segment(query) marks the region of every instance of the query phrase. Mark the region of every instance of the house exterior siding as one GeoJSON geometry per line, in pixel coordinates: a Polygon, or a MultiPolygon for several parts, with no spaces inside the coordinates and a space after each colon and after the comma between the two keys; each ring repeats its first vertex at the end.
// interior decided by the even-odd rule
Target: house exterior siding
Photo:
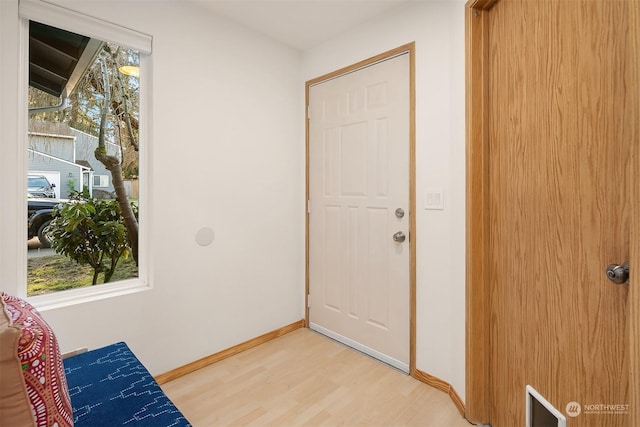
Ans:
{"type": "Polygon", "coordinates": [[[29,171],[37,171],[58,172],[60,176],[60,182],[56,184],[55,193],[56,191],[56,197],[65,199],[69,197],[71,190],[80,191],[82,183],[82,172],[84,168],[82,166],[68,162],[49,156],[47,156],[35,151],[29,151],[28,155],[29,171]]]}
{"type": "MultiPolygon", "coordinates": [[[[109,193],[113,193],[114,189],[111,175],[104,165],[95,158],[94,152],[98,145],[98,138],[73,128],[69,128],[75,137],[75,152],[76,160],[83,160],[89,163],[92,169],[91,186],[94,191],[99,190],[100,194],[104,196],[104,192],[109,193]],[[93,180],[95,176],[109,177],[106,180],[107,186],[100,186],[93,180]]],[[[121,159],[119,146],[111,143],[106,143],[107,154],[121,159]]],[[[104,182],[103,178],[101,181],[104,182]]]]}
{"type": "MultiPolygon", "coordinates": [[[[62,125],[46,127],[51,124],[33,122],[29,134],[29,140],[28,167],[29,171],[48,171],[60,173],[60,184],[56,191],[56,195],[61,198],[68,198],[72,191],[80,191],[86,186],[90,193],[96,197],[110,196],[114,191],[111,175],[104,165],[95,158],[94,152],[98,144],[98,138],[81,131],[62,125]]],[[[120,158],[120,151],[118,145],[107,143],[107,154],[120,158]]]]}
{"type": "Polygon", "coordinates": [[[70,162],[75,162],[74,153],[74,137],[71,135],[51,134],[36,132],[29,132],[29,148],[42,153],[45,153],[51,156],[66,160],[70,162]]]}

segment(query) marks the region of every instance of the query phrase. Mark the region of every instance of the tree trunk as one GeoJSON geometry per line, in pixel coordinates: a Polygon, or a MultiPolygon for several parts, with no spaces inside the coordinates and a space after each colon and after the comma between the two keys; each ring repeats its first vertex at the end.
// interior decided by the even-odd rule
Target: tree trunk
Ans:
{"type": "Polygon", "coordinates": [[[127,236],[136,265],[138,264],[138,223],[126,193],[121,165],[117,157],[107,155],[101,152],[96,149],[95,155],[97,160],[103,163],[112,176],[112,181],[116,195],[117,200],[123,220],[127,229],[127,236]]]}
{"type": "Polygon", "coordinates": [[[134,214],[126,192],[120,160],[117,157],[108,155],[105,142],[105,128],[107,120],[107,116],[110,100],[110,86],[105,62],[101,58],[101,63],[104,85],[105,98],[101,114],[100,127],[98,145],[94,153],[97,160],[101,162],[111,174],[114,188],[123,220],[127,229],[127,234],[133,257],[137,266],[138,262],[138,222],[134,214]]]}

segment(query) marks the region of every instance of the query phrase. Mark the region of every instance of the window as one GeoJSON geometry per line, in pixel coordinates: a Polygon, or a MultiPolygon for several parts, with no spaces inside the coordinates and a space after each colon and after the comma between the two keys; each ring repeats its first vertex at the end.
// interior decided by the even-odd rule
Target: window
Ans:
{"type": "MultiPolygon", "coordinates": [[[[20,15],[28,21],[29,67],[28,97],[29,105],[27,156],[29,171],[45,171],[59,178],[55,199],[27,196],[28,213],[27,224],[30,252],[27,262],[27,297],[50,295],[64,290],[73,295],[106,294],[105,286],[120,290],[145,284],[139,267],[144,261],[139,246],[139,218],[144,212],[144,197],[131,194],[132,182],[144,188],[144,154],[146,150],[143,127],[140,118],[142,105],[140,74],[144,75],[145,60],[150,52],[150,37],[118,26],[37,0],[20,0],[20,15]]],[[[36,181],[31,173],[29,187],[36,181]]]]}
{"type": "Polygon", "coordinates": [[[96,188],[102,188],[109,187],[109,175],[94,175],[93,180],[93,187],[96,188]]]}

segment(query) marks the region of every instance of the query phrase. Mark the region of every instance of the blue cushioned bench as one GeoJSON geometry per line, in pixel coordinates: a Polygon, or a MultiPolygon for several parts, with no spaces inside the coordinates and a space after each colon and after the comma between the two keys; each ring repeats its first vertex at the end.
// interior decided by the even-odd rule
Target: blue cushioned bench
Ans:
{"type": "Polygon", "coordinates": [[[123,341],[101,348],[67,358],[63,362],[71,400],[75,427],[117,426],[156,427],[175,426],[179,427],[191,425],[161,389],[155,380],[123,341]]]}

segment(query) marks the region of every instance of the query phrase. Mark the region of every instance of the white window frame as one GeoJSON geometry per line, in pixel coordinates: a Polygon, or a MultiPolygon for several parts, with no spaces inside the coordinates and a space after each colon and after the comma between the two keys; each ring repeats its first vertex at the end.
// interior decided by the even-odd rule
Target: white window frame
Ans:
{"type": "MultiPolygon", "coordinates": [[[[24,254],[21,273],[18,277],[22,285],[17,295],[25,298],[39,310],[44,311],[148,290],[152,287],[149,278],[149,252],[146,207],[151,205],[147,186],[151,175],[150,161],[151,151],[150,147],[151,77],[151,60],[152,36],[56,5],[39,0],[20,0],[19,6],[20,26],[20,55],[18,87],[21,95],[18,103],[19,111],[25,111],[18,123],[19,130],[23,136],[22,163],[22,175],[26,177],[27,171],[28,125],[28,106],[27,99],[29,43],[29,20],[35,21],[140,51],[140,67],[139,86],[140,90],[139,133],[139,169],[143,178],[140,182],[139,199],[142,208],[139,213],[139,253],[138,278],[119,281],[100,285],[55,292],[49,294],[27,297],[27,251],[23,249],[25,242],[20,242],[21,250],[24,254]]],[[[26,228],[26,203],[24,203],[24,214],[19,227],[26,228]]],[[[24,190],[21,194],[26,194],[26,179],[23,180],[24,190]]]]}
{"type": "Polygon", "coordinates": [[[140,51],[140,57],[150,55],[152,50],[152,37],[146,34],[84,14],[75,11],[67,8],[40,0],[20,0],[19,7],[19,16],[26,20],[32,20],[79,34],[92,37],[103,41],[110,42],[136,50],[140,51]]]}
{"type": "Polygon", "coordinates": [[[92,187],[95,188],[104,188],[109,187],[110,177],[109,175],[100,175],[94,174],[92,180],[93,178],[92,187]],[[96,178],[98,178],[98,182],[96,185],[96,178]]]}

